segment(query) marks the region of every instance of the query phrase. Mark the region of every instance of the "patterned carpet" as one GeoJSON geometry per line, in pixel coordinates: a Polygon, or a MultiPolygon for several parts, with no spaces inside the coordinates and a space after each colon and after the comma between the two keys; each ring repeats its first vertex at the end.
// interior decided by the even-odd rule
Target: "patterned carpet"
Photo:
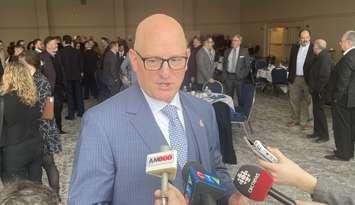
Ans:
{"type": "MultiPolygon", "coordinates": [[[[305,138],[306,133],[299,128],[287,128],[286,125],[289,119],[289,110],[287,96],[283,95],[278,96],[268,93],[257,93],[256,100],[252,116],[252,124],[255,134],[254,138],[260,140],[269,146],[280,148],[283,153],[291,159],[297,162],[301,166],[316,176],[323,176],[335,179],[343,184],[355,187],[354,180],[355,182],[355,162],[334,162],[326,160],[323,158],[334,146],[334,141],[322,144],[316,144],[305,138]]],[[[55,157],[60,171],[61,183],[61,194],[63,199],[67,199],[68,186],[70,178],[72,167],[73,156],[80,126],[80,121],[78,118],[76,121],[64,121],[64,130],[69,133],[63,136],[63,152],[55,157]]],[[[235,176],[239,165],[244,164],[255,164],[256,158],[248,148],[242,139],[243,134],[239,126],[233,125],[234,145],[236,150],[239,164],[236,166],[232,165],[228,165],[232,177],[235,176]]],[[[277,189],[286,194],[290,197],[296,199],[309,199],[309,195],[295,189],[288,187],[281,186],[277,189]]],[[[268,201],[261,203],[250,203],[253,204],[280,204],[270,198],[268,201]]],[[[95,103],[92,101],[86,101],[86,109],[95,103]]],[[[329,126],[331,129],[331,119],[328,112],[328,120],[329,126]]]]}

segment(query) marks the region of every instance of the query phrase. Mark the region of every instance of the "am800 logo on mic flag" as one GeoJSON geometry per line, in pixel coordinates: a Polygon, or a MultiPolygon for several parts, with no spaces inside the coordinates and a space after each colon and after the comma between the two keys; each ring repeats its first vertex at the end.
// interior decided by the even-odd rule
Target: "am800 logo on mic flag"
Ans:
{"type": "Polygon", "coordinates": [[[177,166],[177,151],[175,150],[171,150],[163,152],[155,153],[147,155],[146,168],[146,173],[159,177],[160,177],[161,173],[165,172],[169,173],[169,180],[174,180],[175,178],[177,166]]]}

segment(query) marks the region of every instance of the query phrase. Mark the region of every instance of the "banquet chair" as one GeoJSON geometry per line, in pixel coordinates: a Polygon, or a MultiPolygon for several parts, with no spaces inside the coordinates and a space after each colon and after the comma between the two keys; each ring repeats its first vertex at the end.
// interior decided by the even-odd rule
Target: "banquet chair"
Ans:
{"type": "Polygon", "coordinates": [[[207,82],[203,84],[202,90],[204,91],[207,86],[210,91],[211,89],[211,92],[216,93],[222,93],[224,92],[223,85],[221,82],[217,81],[213,82],[215,83],[211,83],[207,82]]]}
{"type": "Polygon", "coordinates": [[[274,94],[275,88],[280,88],[280,90],[282,86],[287,86],[288,84],[288,74],[286,69],[282,68],[276,68],[271,71],[272,82],[272,91],[274,94]]]}
{"type": "Polygon", "coordinates": [[[255,95],[256,89],[255,91],[255,86],[251,84],[245,84],[242,89],[241,96],[240,105],[237,106],[239,107],[236,107],[235,111],[231,111],[231,123],[234,124],[238,124],[242,126],[243,130],[247,137],[250,137],[252,133],[253,135],[253,130],[250,122],[250,118],[255,100],[255,95]],[[251,133],[249,135],[248,129],[249,128],[250,132],[251,133]]]}

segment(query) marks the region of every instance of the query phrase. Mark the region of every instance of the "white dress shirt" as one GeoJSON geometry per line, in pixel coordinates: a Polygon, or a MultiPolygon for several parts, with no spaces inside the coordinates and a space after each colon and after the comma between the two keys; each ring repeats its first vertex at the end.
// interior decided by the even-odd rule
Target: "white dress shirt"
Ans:
{"type": "Polygon", "coordinates": [[[354,49],[355,49],[355,46],[354,46],[350,48],[343,53],[344,56],[350,51],[354,49]]]}
{"type": "Polygon", "coordinates": [[[309,42],[306,46],[304,46],[300,45],[297,56],[296,69],[296,76],[302,76],[304,75],[303,70],[304,65],[307,55],[310,44],[309,42]]]}
{"type": "Polygon", "coordinates": [[[228,57],[228,72],[231,73],[235,73],[236,71],[236,64],[237,66],[238,60],[240,47],[236,48],[233,48],[230,53],[228,57]],[[236,63],[234,66],[233,63],[233,53],[235,49],[236,55],[236,63]]]}
{"type": "Polygon", "coordinates": [[[153,98],[148,95],[142,90],[142,91],[147,102],[154,116],[155,120],[168,144],[170,145],[169,130],[169,120],[167,116],[162,112],[162,110],[167,104],[173,105],[177,107],[178,116],[185,130],[183,111],[183,109],[180,101],[179,92],[177,93],[170,103],[167,103],[163,101],[157,100],[153,98]]]}

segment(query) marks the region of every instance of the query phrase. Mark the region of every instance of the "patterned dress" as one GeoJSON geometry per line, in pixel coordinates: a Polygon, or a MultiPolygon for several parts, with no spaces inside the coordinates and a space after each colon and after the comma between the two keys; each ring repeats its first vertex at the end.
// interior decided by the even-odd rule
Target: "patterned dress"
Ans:
{"type": "MultiPolygon", "coordinates": [[[[59,153],[62,149],[62,145],[61,143],[59,130],[58,130],[54,119],[52,120],[41,120],[39,130],[44,140],[44,155],[49,155],[55,153],[59,153]]],[[[47,79],[42,73],[37,71],[33,76],[36,85],[39,98],[40,109],[42,113],[43,112],[47,96],[51,96],[51,90],[50,85],[47,79]]]]}

